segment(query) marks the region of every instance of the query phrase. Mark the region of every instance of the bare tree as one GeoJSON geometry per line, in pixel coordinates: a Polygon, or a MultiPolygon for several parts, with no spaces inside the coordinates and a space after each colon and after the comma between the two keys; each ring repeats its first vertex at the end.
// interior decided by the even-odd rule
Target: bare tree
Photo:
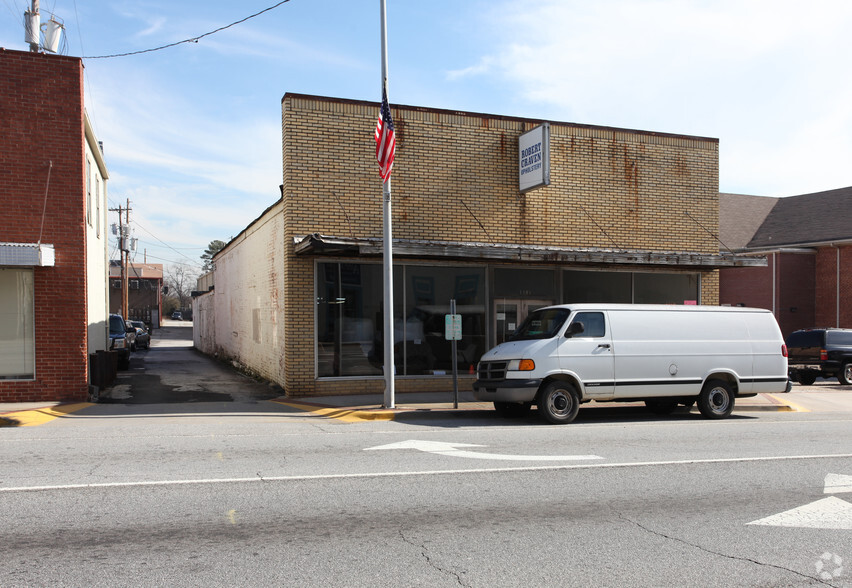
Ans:
{"type": "Polygon", "coordinates": [[[175,301],[177,310],[184,311],[188,309],[191,293],[195,288],[198,272],[192,268],[188,266],[180,264],[174,264],[166,268],[165,273],[165,283],[168,287],[168,292],[167,297],[175,301]]]}

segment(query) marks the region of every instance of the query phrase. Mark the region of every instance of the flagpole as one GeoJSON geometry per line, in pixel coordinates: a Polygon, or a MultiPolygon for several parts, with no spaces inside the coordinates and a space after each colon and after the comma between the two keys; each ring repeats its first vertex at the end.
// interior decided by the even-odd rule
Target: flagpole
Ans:
{"type": "MultiPolygon", "coordinates": [[[[395,376],[393,314],[393,282],[391,180],[388,176],[383,183],[383,275],[384,297],[384,334],[383,338],[384,348],[384,366],[385,386],[383,407],[388,408],[395,408],[395,376]]],[[[381,26],[381,65],[382,87],[383,93],[387,90],[388,68],[386,20],[386,0],[380,0],[381,26]]]]}

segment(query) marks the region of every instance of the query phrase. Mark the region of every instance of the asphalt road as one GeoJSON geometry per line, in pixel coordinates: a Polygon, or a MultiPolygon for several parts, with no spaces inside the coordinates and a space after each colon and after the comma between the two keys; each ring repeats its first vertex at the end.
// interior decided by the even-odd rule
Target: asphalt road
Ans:
{"type": "MultiPolygon", "coordinates": [[[[141,397],[91,406],[38,426],[0,428],[0,508],[5,515],[0,530],[0,586],[268,586],[852,586],[852,410],[837,402],[808,412],[753,412],[714,422],[689,414],[661,417],[626,409],[590,410],[585,418],[567,426],[548,426],[537,419],[501,420],[493,412],[411,413],[398,420],[347,422],[297,410],[264,398],[271,390],[226,369],[193,391],[226,395],[213,401],[141,402],[141,397]]],[[[189,383],[168,377],[160,384],[178,391],[189,383]]]]}

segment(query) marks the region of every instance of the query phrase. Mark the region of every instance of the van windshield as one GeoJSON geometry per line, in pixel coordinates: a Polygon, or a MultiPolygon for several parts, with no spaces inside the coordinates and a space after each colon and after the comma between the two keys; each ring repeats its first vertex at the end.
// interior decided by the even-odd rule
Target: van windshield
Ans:
{"type": "Polygon", "coordinates": [[[510,341],[544,339],[548,339],[554,337],[565,322],[570,314],[570,310],[562,308],[553,308],[538,310],[530,313],[520,326],[507,340],[510,341]]]}

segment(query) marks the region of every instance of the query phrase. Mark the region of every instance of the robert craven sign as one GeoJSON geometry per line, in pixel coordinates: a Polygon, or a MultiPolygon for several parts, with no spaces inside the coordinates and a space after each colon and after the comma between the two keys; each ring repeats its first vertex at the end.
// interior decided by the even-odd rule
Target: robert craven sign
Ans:
{"type": "Polygon", "coordinates": [[[550,127],[548,122],[543,124],[519,136],[519,190],[523,193],[542,186],[550,185],[550,161],[549,157],[550,127]]]}

